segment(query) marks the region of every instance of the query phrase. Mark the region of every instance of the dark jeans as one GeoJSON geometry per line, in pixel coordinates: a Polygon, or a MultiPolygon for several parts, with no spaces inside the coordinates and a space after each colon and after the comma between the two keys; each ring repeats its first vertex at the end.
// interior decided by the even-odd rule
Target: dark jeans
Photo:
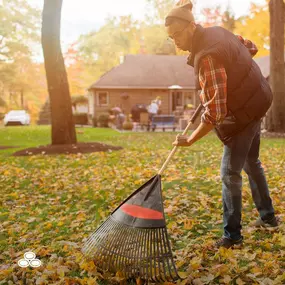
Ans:
{"type": "Polygon", "coordinates": [[[242,197],[241,193],[242,185],[242,179],[241,172],[243,168],[248,176],[253,199],[261,218],[266,221],[274,216],[274,211],[263,169],[259,159],[260,137],[260,132],[261,120],[250,123],[241,133],[240,131],[229,143],[224,146],[224,151],[221,166],[222,192],[223,200],[223,210],[224,232],[224,236],[236,240],[241,238],[241,217],[242,197]]]}

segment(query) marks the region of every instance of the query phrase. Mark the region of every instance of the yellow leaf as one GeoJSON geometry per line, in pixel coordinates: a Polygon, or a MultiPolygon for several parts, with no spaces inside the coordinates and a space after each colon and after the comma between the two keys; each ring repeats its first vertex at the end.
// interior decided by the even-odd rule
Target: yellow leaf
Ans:
{"type": "Polygon", "coordinates": [[[229,275],[225,275],[223,279],[223,281],[225,284],[229,284],[231,281],[232,280],[230,276],[229,275]]]}
{"type": "Polygon", "coordinates": [[[67,251],[66,252],[68,251],[68,247],[69,246],[65,245],[64,244],[63,251],[67,251]]]}
{"type": "Polygon", "coordinates": [[[136,279],[136,284],[139,285],[143,285],[143,282],[140,277],[136,279]]]}
{"type": "Polygon", "coordinates": [[[98,284],[95,278],[93,278],[89,277],[87,281],[87,285],[97,285],[98,284]]]}
{"type": "Polygon", "coordinates": [[[244,285],[245,283],[239,278],[236,279],[236,284],[239,285],[244,285]]]}
{"type": "Polygon", "coordinates": [[[187,219],[185,220],[184,221],[184,229],[189,230],[191,230],[193,228],[194,224],[193,220],[187,219]]]}
{"type": "Polygon", "coordinates": [[[57,271],[59,276],[62,278],[64,278],[65,274],[66,273],[62,270],[59,270],[57,271]]]}
{"type": "Polygon", "coordinates": [[[284,235],[279,238],[280,240],[280,245],[283,247],[285,247],[285,235],[284,235]]]}
{"type": "Polygon", "coordinates": [[[52,223],[47,223],[45,227],[47,229],[53,228],[52,227],[52,223]]]}
{"type": "Polygon", "coordinates": [[[50,270],[49,271],[53,270],[54,266],[52,265],[54,264],[48,263],[46,267],[46,269],[50,270]]]}
{"type": "Polygon", "coordinates": [[[187,261],[183,260],[179,260],[181,261],[177,262],[176,266],[177,264],[177,268],[178,268],[182,267],[185,263],[187,261]]]}
{"type": "Polygon", "coordinates": [[[190,261],[190,264],[193,270],[196,270],[200,268],[201,266],[201,259],[196,257],[194,258],[190,261]]]}
{"type": "Polygon", "coordinates": [[[180,272],[182,271],[178,272],[178,274],[180,277],[180,278],[184,279],[189,277],[189,274],[186,272],[180,272]]]}

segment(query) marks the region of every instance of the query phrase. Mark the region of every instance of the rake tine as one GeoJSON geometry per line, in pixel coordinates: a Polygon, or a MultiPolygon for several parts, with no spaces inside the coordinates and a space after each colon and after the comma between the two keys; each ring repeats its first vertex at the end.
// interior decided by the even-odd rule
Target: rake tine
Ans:
{"type": "Polygon", "coordinates": [[[142,229],[140,229],[139,239],[138,256],[139,256],[137,260],[138,268],[139,275],[142,275],[142,263],[143,265],[142,258],[142,252],[143,248],[142,246],[143,242],[143,238],[144,230],[142,229]]]}
{"type": "Polygon", "coordinates": [[[106,222],[97,229],[99,230],[97,230],[92,234],[90,238],[85,245],[85,247],[87,255],[90,255],[90,250],[91,252],[92,248],[101,237],[100,234],[108,227],[108,223],[106,222]]]}
{"type": "Polygon", "coordinates": [[[155,239],[155,228],[152,232],[153,246],[153,255],[154,259],[153,257],[154,268],[153,266],[154,270],[154,279],[155,283],[157,281],[156,278],[157,271],[156,260],[156,254],[155,239]]]}
{"type": "MultiPolygon", "coordinates": [[[[104,244],[102,245],[101,250],[98,251],[98,259],[101,260],[102,260],[102,269],[105,270],[106,270],[108,259],[109,259],[111,254],[112,254],[112,249],[111,245],[114,239],[115,234],[110,235],[110,234],[104,237],[104,244]]],[[[110,226],[110,232],[116,232],[116,224],[112,223],[110,226]]]]}
{"type": "Polygon", "coordinates": [[[152,230],[151,228],[148,232],[149,236],[148,235],[149,247],[149,255],[148,253],[149,259],[149,265],[150,275],[149,279],[152,280],[152,237],[151,239],[152,234],[152,230]]]}
{"type": "Polygon", "coordinates": [[[162,270],[161,269],[160,255],[159,242],[159,238],[157,228],[155,231],[156,241],[156,243],[155,243],[157,247],[157,257],[159,270],[158,271],[158,276],[159,274],[158,279],[160,283],[161,281],[162,283],[163,279],[161,275],[162,270]]]}
{"type": "Polygon", "coordinates": [[[132,237],[133,247],[131,252],[132,258],[132,266],[131,273],[134,277],[136,274],[137,269],[136,264],[137,260],[136,249],[138,246],[138,235],[134,229],[133,229],[132,233],[133,231],[132,237]]]}
{"type": "Polygon", "coordinates": [[[170,274],[172,279],[175,280],[179,278],[179,277],[176,267],[174,263],[173,257],[171,253],[171,247],[167,231],[166,227],[165,230],[165,235],[167,246],[169,250],[171,257],[171,264],[174,270],[176,276],[174,278],[172,274],[171,272],[170,274]]]}
{"type": "Polygon", "coordinates": [[[86,253],[86,256],[89,256],[89,250],[92,243],[92,241],[96,233],[95,232],[91,234],[91,235],[85,243],[83,247],[82,251],[86,253]]]}
{"type": "Polygon", "coordinates": [[[128,257],[128,265],[126,269],[127,277],[128,278],[130,278],[132,275],[133,261],[132,257],[133,243],[133,236],[134,232],[132,227],[130,230],[130,234],[128,235],[130,235],[129,246],[126,252],[126,253],[128,257]]]}
{"type": "Polygon", "coordinates": [[[128,239],[127,246],[125,252],[125,263],[124,261],[125,266],[125,270],[124,270],[126,273],[127,278],[129,278],[130,274],[130,271],[132,267],[131,258],[131,254],[130,252],[131,248],[131,244],[132,238],[131,240],[132,234],[132,229],[131,227],[128,231],[128,239]]]}
{"type": "Polygon", "coordinates": [[[158,231],[159,240],[159,244],[161,251],[161,260],[164,276],[162,278],[163,281],[165,281],[167,277],[167,275],[165,265],[165,256],[167,260],[167,256],[165,252],[164,254],[163,242],[162,244],[163,234],[163,229],[159,228],[158,231]]]}
{"type": "Polygon", "coordinates": [[[144,273],[145,279],[148,280],[147,268],[148,266],[147,261],[148,263],[147,256],[147,246],[146,248],[147,242],[147,231],[148,230],[144,229],[144,239],[143,243],[144,255],[143,259],[144,261],[144,267],[143,265],[144,273]]]}
{"type": "Polygon", "coordinates": [[[117,236],[120,236],[122,233],[122,228],[118,227],[118,228],[116,232],[116,236],[114,233],[112,241],[110,243],[110,253],[109,258],[110,259],[106,260],[106,268],[110,268],[113,267],[114,269],[114,264],[112,264],[113,259],[114,255],[116,255],[118,250],[117,243],[117,236]]]}
{"type": "Polygon", "coordinates": [[[152,229],[151,236],[152,244],[151,248],[152,252],[152,279],[155,283],[157,281],[156,279],[157,269],[156,260],[156,256],[155,239],[155,229],[152,229]]]}
{"type": "Polygon", "coordinates": [[[118,266],[118,259],[120,255],[121,245],[122,241],[124,238],[124,236],[125,230],[123,225],[120,225],[119,228],[119,230],[121,234],[118,236],[117,243],[116,253],[114,257],[113,264],[114,270],[116,273],[118,266]]]}
{"type": "MultiPolygon", "coordinates": [[[[125,255],[127,246],[128,246],[129,236],[129,228],[125,228],[124,235],[124,241],[123,239],[121,250],[119,256],[118,262],[118,266],[117,270],[121,272],[125,272],[126,270],[124,264],[126,264],[126,259],[125,255]]],[[[125,273],[124,274],[125,276],[125,273]]]]}
{"type": "Polygon", "coordinates": [[[156,229],[154,229],[154,241],[155,257],[154,255],[156,264],[155,269],[155,278],[156,282],[160,282],[158,276],[159,273],[158,273],[160,269],[158,257],[159,253],[157,248],[157,244],[156,229]]]}
{"type": "Polygon", "coordinates": [[[147,249],[147,254],[148,258],[147,261],[148,275],[148,279],[151,279],[152,274],[151,261],[151,244],[150,237],[151,233],[148,229],[147,231],[147,244],[148,242],[147,249]]]}
{"type": "Polygon", "coordinates": [[[143,278],[144,279],[145,279],[144,270],[144,241],[145,231],[146,230],[142,229],[142,234],[140,248],[140,266],[141,274],[143,278]]]}
{"type": "Polygon", "coordinates": [[[128,235],[129,237],[127,245],[125,252],[125,259],[126,257],[125,263],[126,267],[125,270],[127,278],[129,278],[131,276],[132,266],[132,256],[131,252],[132,248],[132,239],[133,229],[131,228],[130,227],[128,235]]]}
{"type": "MultiPolygon", "coordinates": [[[[165,229],[160,229],[162,230],[163,244],[165,252],[166,257],[167,255],[166,262],[170,276],[171,276],[171,269],[172,271],[169,261],[169,249],[168,249],[165,241],[165,237],[164,233],[165,229]]],[[[170,277],[168,276],[166,276],[167,281],[170,281],[170,277]]]]}
{"type": "Polygon", "coordinates": [[[104,238],[102,243],[100,247],[98,248],[97,246],[94,256],[95,262],[98,262],[98,264],[101,264],[103,271],[105,268],[105,264],[106,254],[108,254],[108,249],[109,237],[108,233],[112,233],[116,225],[111,222],[109,225],[109,227],[102,229],[102,234],[104,238]],[[111,231],[109,229],[110,226],[111,231]]]}
{"type": "Polygon", "coordinates": [[[139,258],[140,246],[140,242],[142,231],[140,228],[138,231],[136,246],[134,248],[134,276],[137,277],[139,276],[139,272],[140,268],[139,263],[139,258]]]}
{"type": "Polygon", "coordinates": [[[126,233],[126,229],[124,225],[119,226],[122,228],[122,235],[119,237],[118,242],[118,252],[114,261],[115,267],[115,272],[119,271],[120,265],[120,261],[124,246],[126,245],[125,240],[126,233]]]}

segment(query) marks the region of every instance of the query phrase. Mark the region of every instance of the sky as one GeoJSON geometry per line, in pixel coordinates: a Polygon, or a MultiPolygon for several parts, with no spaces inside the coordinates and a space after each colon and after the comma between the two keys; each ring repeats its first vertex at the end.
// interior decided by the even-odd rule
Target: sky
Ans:
{"type": "MultiPolygon", "coordinates": [[[[101,0],[63,0],[61,30],[61,42],[63,50],[70,44],[77,40],[81,34],[85,34],[93,30],[98,30],[104,23],[105,19],[109,16],[119,16],[131,14],[134,19],[142,20],[147,12],[147,0],[111,0],[107,1],[101,0]]],[[[202,8],[220,5],[225,8],[229,5],[234,13],[237,17],[247,14],[249,10],[251,2],[258,4],[265,4],[267,0],[196,0],[197,6],[196,4],[195,11],[197,15],[202,8]]],[[[26,0],[33,6],[42,9],[43,7],[44,0],[26,0]]]]}

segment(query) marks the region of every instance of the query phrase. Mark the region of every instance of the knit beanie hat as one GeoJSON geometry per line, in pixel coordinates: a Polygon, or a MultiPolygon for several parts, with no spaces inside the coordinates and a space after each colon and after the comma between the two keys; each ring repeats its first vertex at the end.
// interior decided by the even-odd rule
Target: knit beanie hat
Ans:
{"type": "Polygon", "coordinates": [[[192,13],[193,4],[192,3],[190,0],[180,0],[172,9],[167,15],[166,18],[171,17],[175,17],[180,19],[185,20],[189,22],[194,21],[194,17],[192,13]]]}

